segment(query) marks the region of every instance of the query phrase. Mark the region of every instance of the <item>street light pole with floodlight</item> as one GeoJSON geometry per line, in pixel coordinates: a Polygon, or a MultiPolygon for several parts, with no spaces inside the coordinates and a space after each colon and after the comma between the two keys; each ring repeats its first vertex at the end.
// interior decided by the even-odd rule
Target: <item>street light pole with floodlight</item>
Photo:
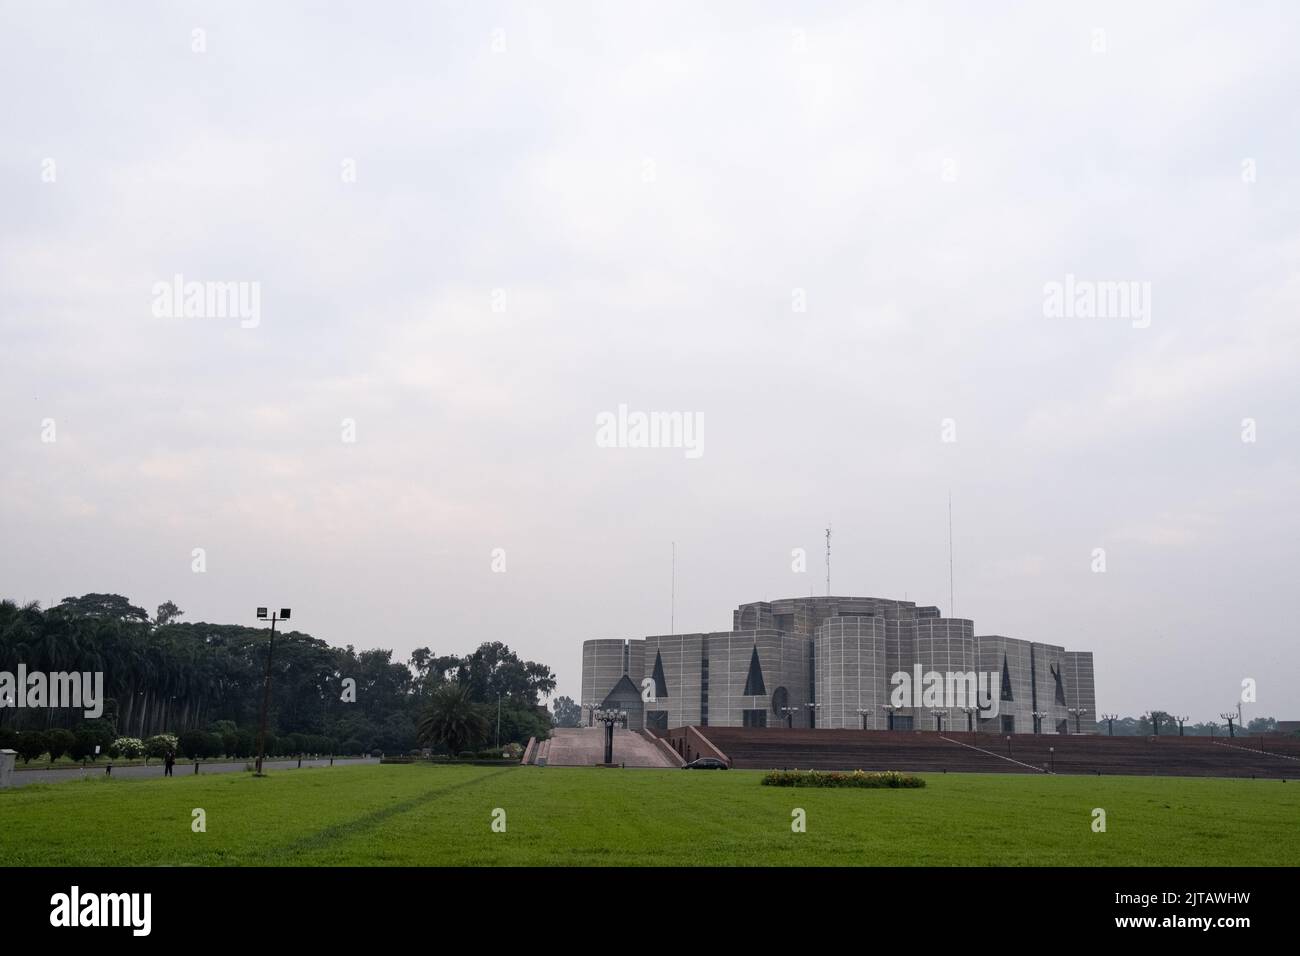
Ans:
{"type": "Polygon", "coordinates": [[[1076,734],[1081,733],[1081,717],[1088,712],[1088,708],[1067,708],[1067,712],[1075,717],[1076,723],[1076,734]]]}
{"type": "Polygon", "coordinates": [[[616,723],[622,723],[626,728],[627,714],[626,710],[606,709],[601,708],[593,711],[593,719],[603,724],[605,729],[605,737],[604,760],[605,765],[613,765],[613,731],[616,723]]]}
{"type": "Polygon", "coordinates": [[[894,720],[895,710],[898,708],[893,704],[882,704],[880,706],[882,710],[886,711],[887,715],[887,730],[892,731],[894,730],[894,720]]]}
{"type": "MultiPolygon", "coordinates": [[[[258,740],[258,756],[256,764],[256,776],[263,776],[263,765],[265,753],[265,741],[271,689],[273,649],[276,623],[280,620],[288,620],[291,615],[291,608],[281,608],[277,617],[273,611],[270,615],[271,628],[264,682],[264,692],[260,720],[258,740]]],[[[268,618],[268,608],[259,606],[256,611],[257,618],[264,620],[268,618]]]]}
{"type": "Polygon", "coordinates": [[[973,733],[975,728],[974,719],[974,715],[978,712],[978,708],[972,707],[963,707],[958,709],[967,715],[968,728],[968,732],[973,733]]]}

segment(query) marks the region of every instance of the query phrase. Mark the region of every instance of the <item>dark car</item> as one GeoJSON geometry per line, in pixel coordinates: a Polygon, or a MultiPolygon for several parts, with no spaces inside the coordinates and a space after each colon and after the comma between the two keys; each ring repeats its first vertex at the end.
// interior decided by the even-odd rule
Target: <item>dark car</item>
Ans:
{"type": "Polygon", "coordinates": [[[724,770],[728,769],[726,762],[717,758],[709,757],[700,757],[686,764],[681,769],[719,769],[724,770]]]}

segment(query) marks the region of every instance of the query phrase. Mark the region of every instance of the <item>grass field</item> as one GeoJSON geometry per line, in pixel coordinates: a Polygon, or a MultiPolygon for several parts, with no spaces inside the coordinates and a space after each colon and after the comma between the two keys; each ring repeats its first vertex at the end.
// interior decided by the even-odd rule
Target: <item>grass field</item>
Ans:
{"type": "Polygon", "coordinates": [[[971,865],[1296,865],[1300,863],[1300,783],[1221,779],[928,774],[921,790],[818,790],[760,787],[758,771],[699,772],[554,768],[387,765],[281,771],[260,780],[244,773],[142,780],[101,779],[0,790],[0,858],[8,865],[971,865]],[[1107,833],[1092,832],[1092,811],[1099,806],[1107,813],[1107,833]],[[806,810],[807,832],[791,832],[792,809],[806,810]],[[193,833],[192,809],[206,810],[207,833],[193,833]],[[506,833],[492,832],[495,808],[506,810],[506,833]]]}

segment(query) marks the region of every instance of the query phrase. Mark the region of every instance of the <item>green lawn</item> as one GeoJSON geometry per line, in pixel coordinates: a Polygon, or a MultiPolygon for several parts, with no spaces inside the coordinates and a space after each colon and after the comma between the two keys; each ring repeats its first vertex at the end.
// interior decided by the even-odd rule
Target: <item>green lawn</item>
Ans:
{"type": "Polygon", "coordinates": [[[8,865],[1009,865],[1300,865],[1300,783],[1222,779],[928,774],[921,790],[824,790],[763,787],[757,771],[700,772],[556,768],[387,765],[279,771],[263,779],[234,774],[139,780],[97,779],[0,791],[0,857],[8,865]],[[1106,809],[1108,833],[1091,831],[1094,807],[1106,809]],[[206,810],[207,833],[191,832],[192,809],[206,810]],[[806,810],[807,833],[791,832],[791,811],[806,810]],[[506,833],[491,831],[495,808],[506,810],[506,833]]]}

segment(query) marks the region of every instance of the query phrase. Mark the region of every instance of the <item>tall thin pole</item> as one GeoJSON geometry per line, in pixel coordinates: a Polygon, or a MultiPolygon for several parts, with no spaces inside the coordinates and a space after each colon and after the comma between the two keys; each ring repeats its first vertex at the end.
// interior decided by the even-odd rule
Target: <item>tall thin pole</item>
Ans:
{"type": "Polygon", "coordinates": [[[672,573],[670,615],[670,635],[675,635],[675,540],[672,544],[672,573]]]}
{"type": "Polygon", "coordinates": [[[262,707],[258,740],[258,756],[256,768],[257,774],[262,774],[265,751],[265,739],[271,687],[271,673],[275,628],[277,618],[274,612],[271,617],[271,629],[264,683],[264,695],[262,707]]]}
{"type": "Polygon", "coordinates": [[[831,592],[830,588],[831,578],[831,527],[828,525],[825,533],[826,537],[826,593],[829,598],[831,592]]]}
{"type": "Polygon", "coordinates": [[[952,502],[951,493],[949,490],[948,501],[948,521],[949,543],[950,599],[950,616],[955,618],[955,606],[953,594],[953,546],[952,523],[952,502]]]}

